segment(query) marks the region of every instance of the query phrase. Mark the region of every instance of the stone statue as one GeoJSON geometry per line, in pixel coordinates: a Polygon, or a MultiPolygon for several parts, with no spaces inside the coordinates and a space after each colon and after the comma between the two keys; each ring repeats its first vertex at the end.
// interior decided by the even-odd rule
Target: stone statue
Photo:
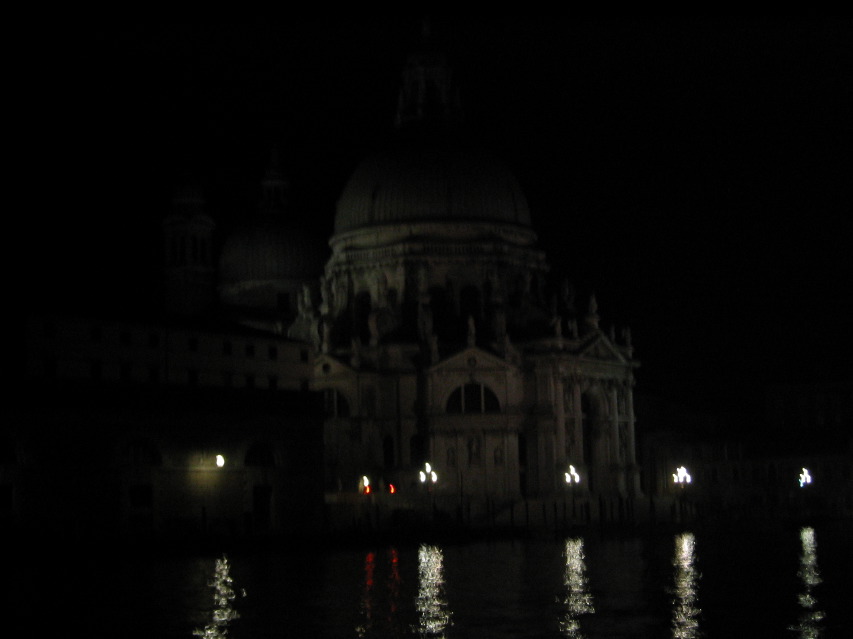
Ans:
{"type": "Polygon", "coordinates": [[[331,284],[328,278],[321,276],[321,299],[320,312],[322,316],[326,316],[331,312],[332,304],[332,293],[331,284]]]}
{"type": "Polygon", "coordinates": [[[569,319],[567,323],[573,339],[578,339],[578,324],[576,319],[569,319]]]}
{"type": "Polygon", "coordinates": [[[555,337],[559,338],[562,337],[562,317],[559,315],[554,315],[551,320],[551,325],[553,328],[555,337]]]}
{"type": "Polygon", "coordinates": [[[370,346],[374,347],[377,346],[380,338],[378,322],[378,313],[376,311],[369,313],[367,320],[368,327],[370,335],[370,346]]]}
{"type": "Polygon", "coordinates": [[[376,308],[385,308],[388,304],[388,295],[387,278],[383,272],[379,276],[377,285],[376,308]]]}
{"type": "Polygon", "coordinates": [[[312,303],[310,286],[304,283],[302,291],[297,300],[298,316],[287,330],[287,336],[292,339],[310,343],[316,343],[316,333],[318,329],[318,322],[316,314],[312,303]]]}

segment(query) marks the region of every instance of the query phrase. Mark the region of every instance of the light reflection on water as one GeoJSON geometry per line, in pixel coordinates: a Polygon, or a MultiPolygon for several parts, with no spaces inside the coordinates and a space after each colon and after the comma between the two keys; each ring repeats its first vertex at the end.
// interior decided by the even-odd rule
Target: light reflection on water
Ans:
{"type": "Polygon", "coordinates": [[[237,595],[233,587],[233,580],[230,574],[230,565],[226,556],[216,560],[214,577],[209,585],[213,590],[214,607],[211,621],[202,629],[193,630],[193,634],[204,639],[224,639],[228,633],[228,624],[239,616],[232,603],[237,595]]]}
{"type": "Polygon", "coordinates": [[[566,637],[573,639],[582,639],[580,618],[584,615],[590,615],[594,613],[593,599],[588,587],[583,547],[583,538],[570,538],[565,541],[564,555],[565,559],[565,567],[564,584],[566,589],[565,612],[560,622],[561,633],[566,637]]]}
{"type": "Polygon", "coordinates": [[[699,616],[701,611],[698,605],[698,584],[700,576],[695,566],[696,555],[695,548],[695,536],[691,533],[684,533],[675,536],[675,548],[673,561],[674,571],[674,580],[672,618],[672,636],[676,639],[695,639],[699,636],[699,616]]]}
{"type": "Polygon", "coordinates": [[[445,638],[445,631],[451,623],[451,612],[444,592],[443,553],[438,546],[423,544],[418,549],[418,592],[416,600],[416,606],[418,613],[418,625],[414,629],[420,637],[445,638]]]}
{"type": "Polygon", "coordinates": [[[402,581],[399,566],[399,554],[396,548],[390,547],[387,552],[381,554],[374,551],[367,552],[364,561],[364,576],[362,594],[360,602],[360,620],[355,629],[357,636],[361,638],[372,636],[391,636],[395,637],[404,635],[402,622],[400,618],[400,590],[402,581]],[[387,576],[383,581],[380,576],[386,572],[387,576]]]}
{"type": "MultiPolygon", "coordinates": [[[[405,543],[396,547],[382,544],[360,548],[294,544],[271,551],[229,551],[228,558],[238,598],[234,603],[241,616],[229,624],[229,637],[360,637],[367,639],[422,637],[513,639],[524,637],[583,637],[587,639],[648,639],[652,637],[774,637],[821,638],[853,636],[853,613],[847,586],[853,570],[849,527],[823,525],[814,528],[778,527],[697,530],[682,536],[663,530],[647,534],[604,535],[589,528],[567,537],[466,542],[424,546],[405,543]]],[[[80,627],[116,631],[126,638],[192,639],[192,631],[210,624],[212,608],[210,582],[217,554],[96,553],[73,564],[68,555],[24,553],[9,582],[16,584],[8,609],[26,625],[50,615],[73,619],[80,627]],[[57,579],[74,580],[75,588],[56,597],[57,579]]]]}
{"type": "Polygon", "coordinates": [[[819,609],[817,600],[813,593],[814,588],[822,582],[817,563],[817,543],[814,529],[810,527],[803,527],[800,531],[801,549],[799,569],[797,573],[802,588],[797,597],[800,608],[798,624],[790,629],[797,632],[799,637],[803,639],[816,639],[821,636],[821,623],[825,614],[819,609]]]}

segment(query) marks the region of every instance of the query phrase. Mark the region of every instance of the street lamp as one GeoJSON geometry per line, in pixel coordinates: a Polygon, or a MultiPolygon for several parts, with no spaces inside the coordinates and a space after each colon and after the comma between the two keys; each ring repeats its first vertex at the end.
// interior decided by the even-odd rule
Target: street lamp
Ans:
{"type": "Polygon", "coordinates": [[[425,465],[424,470],[419,471],[419,477],[421,484],[426,486],[427,491],[431,498],[430,503],[433,519],[435,516],[435,498],[433,492],[433,487],[437,481],[437,473],[432,468],[428,461],[425,465]]]}
{"type": "Polygon", "coordinates": [[[432,486],[437,482],[437,476],[436,472],[432,468],[428,461],[425,465],[425,469],[419,472],[419,477],[422,484],[425,484],[430,491],[432,490],[432,486]]]}
{"type": "MultiPolygon", "coordinates": [[[[569,469],[568,472],[564,473],[564,479],[570,490],[572,498],[572,518],[574,519],[576,515],[575,492],[573,486],[580,482],[580,476],[573,465],[569,465],[569,469]]],[[[565,513],[565,505],[564,507],[564,515],[565,513]]]]}
{"type": "Polygon", "coordinates": [[[684,491],[685,485],[691,483],[692,478],[685,467],[682,466],[676,469],[676,473],[673,474],[673,480],[676,485],[680,486],[681,492],[681,496],[676,500],[679,504],[679,509],[682,517],[687,509],[684,491]]]}
{"type": "Polygon", "coordinates": [[[368,476],[362,476],[359,483],[360,492],[365,495],[370,494],[372,490],[368,476]]]}
{"type": "Polygon", "coordinates": [[[807,485],[812,483],[812,478],[807,468],[803,467],[798,479],[800,488],[804,488],[807,485]]]}
{"type": "Polygon", "coordinates": [[[569,471],[564,474],[565,482],[570,486],[576,484],[580,482],[580,477],[573,465],[569,465],[569,471]]]}
{"type": "Polygon", "coordinates": [[[217,467],[221,468],[223,467],[225,463],[225,459],[223,455],[219,454],[217,454],[215,458],[215,462],[217,467]]]}
{"type": "Polygon", "coordinates": [[[673,480],[675,484],[679,485],[683,488],[685,484],[691,483],[692,479],[686,468],[682,466],[676,469],[676,473],[673,474],[673,480]]]}

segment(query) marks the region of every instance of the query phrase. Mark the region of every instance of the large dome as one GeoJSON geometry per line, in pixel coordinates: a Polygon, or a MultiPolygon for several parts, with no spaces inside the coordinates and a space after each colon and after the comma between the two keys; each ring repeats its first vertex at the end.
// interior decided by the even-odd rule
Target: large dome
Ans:
{"type": "Polygon", "coordinates": [[[489,154],[480,151],[415,147],[399,147],[369,156],[357,167],[338,200],[334,233],[339,234],[370,226],[416,222],[471,221],[507,223],[524,226],[530,226],[530,215],[526,199],[516,179],[504,164],[489,154]]]}
{"type": "Polygon", "coordinates": [[[318,276],[322,271],[324,253],[322,245],[313,239],[295,230],[272,224],[264,224],[241,229],[231,235],[224,245],[220,261],[220,274],[223,284],[230,284],[249,281],[287,279],[304,279],[318,276]]]}

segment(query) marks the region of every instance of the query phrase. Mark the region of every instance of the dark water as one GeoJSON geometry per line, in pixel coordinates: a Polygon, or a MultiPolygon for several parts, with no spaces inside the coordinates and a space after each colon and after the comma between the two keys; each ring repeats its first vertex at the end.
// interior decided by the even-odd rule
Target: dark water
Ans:
{"type": "MultiPolygon", "coordinates": [[[[363,545],[333,549],[305,545],[258,552],[243,550],[227,554],[236,597],[231,604],[240,616],[226,627],[232,639],[288,637],[344,638],[349,637],[608,637],[853,637],[853,582],[849,527],[817,526],[733,530],[695,530],[611,535],[589,530],[559,537],[438,544],[363,545]]],[[[72,630],[85,636],[188,638],[212,620],[215,561],[222,553],[159,553],[90,549],[49,555],[13,557],[13,596],[9,604],[31,631],[16,636],[63,636],[72,630]]]]}

